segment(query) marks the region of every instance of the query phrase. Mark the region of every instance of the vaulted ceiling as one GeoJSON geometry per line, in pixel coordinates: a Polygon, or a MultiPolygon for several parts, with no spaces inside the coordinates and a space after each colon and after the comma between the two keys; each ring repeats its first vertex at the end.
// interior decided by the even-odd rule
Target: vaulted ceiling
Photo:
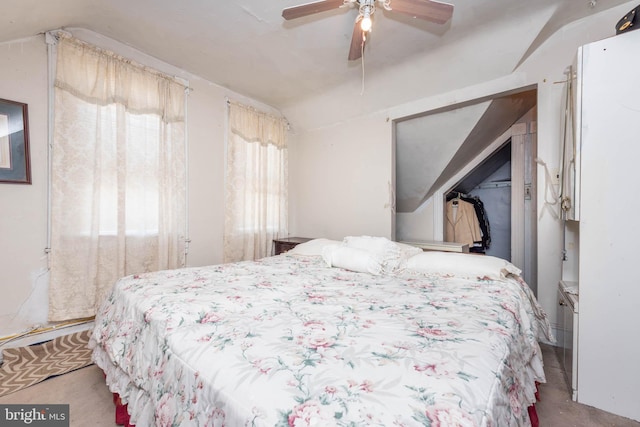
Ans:
{"type": "MultiPolygon", "coordinates": [[[[448,23],[441,25],[378,9],[363,61],[348,61],[347,56],[356,12],[353,8],[345,7],[290,21],[282,19],[281,9],[305,3],[309,0],[241,0],[225,1],[183,0],[3,0],[0,18],[0,42],[15,40],[58,28],[85,28],[126,44],[198,76],[279,109],[286,108],[350,82],[359,89],[363,75],[374,81],[376,75],[402,70],[401,78],[406,92],[398,101],[412,97],[411,84],[419,88],[429,76],[411,69],[414,60],[448,48],[463,40],[477,38],[480,50],[501,55],[513,39],[501,36],[499,43],[486,37],[486,28],[519,30],[517,49],[510,49],[509,66],[515,68],[560,28],[568,23],[629,1],[620,0],[449,0],[455,7],[453,17],[448,23]]],[[[369,108],[375,108],[376,101],[383,105],[387,88],[376,99],[368,98],[369,108]]]]}
{"type": "MultiPolygon", "coordinates": [[[[637,4],[629,0],[448,0],[454,7],[452,19],[442,25],[377,8],[362,60],[347,60],[357,12],[353,4],[288,21],[281,16],[283,9],[307,3],[311,0],[3,0],[0,16],[0,43],[14,41],[56,29],[83,29],[111,38],[194,75],[275,108],[286,116],[296,129],[311,129],[373,113],[424,98],[497,79],[515,72],[562,28],[590,16],[618,6],[626,12],[637,4]]],[[[512,96],[469,106],[445,119],[443,115],[418,117],[398,124],[396,140],[405,153],[399,152],[396,167],[398,212],[411,212],[429,197],[432,190],[453,174],[470,159],[535,103],[535,90],[530,97],[512,96]]],[[[615,21],[603,33],[613,35],[615,21]]]]}

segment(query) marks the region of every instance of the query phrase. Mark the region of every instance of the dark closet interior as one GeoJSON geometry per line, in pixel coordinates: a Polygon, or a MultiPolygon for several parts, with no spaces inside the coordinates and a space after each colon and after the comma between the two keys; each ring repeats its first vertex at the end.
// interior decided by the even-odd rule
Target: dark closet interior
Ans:
{"type": "Polygon", "coordinates": [[[454,218],[459,201],[472,204],[475,212],[481,238],[474,241],[474,245],[470,245],[470,251],[495,256],[509,260],[511,256],[511,142],[509,139],[500,149],[495,152],[457,184],[446,196],[447,206],[454,207],[445,212],[445,240],[452,241],[454,240],[449,227],[449,236],[447,236],[447,222],[457,222],[458,226],[460,218],[454,218]]]}

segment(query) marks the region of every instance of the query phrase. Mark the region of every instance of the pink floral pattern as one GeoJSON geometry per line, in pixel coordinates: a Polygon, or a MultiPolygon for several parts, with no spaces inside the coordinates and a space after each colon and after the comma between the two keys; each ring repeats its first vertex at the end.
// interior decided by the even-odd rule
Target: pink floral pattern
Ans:
{"type": "Polygon", "coordinates": [[[328,427],[337,425],[334,415],[327,411],[327,406],[322,404],[318,401],[310,400],[294,407],[289,414],[287,418],[288,426],[293,427],[327,426],[328,427]]]}
{"type": "Polygon", "coordinates": [[[529,426],[526,408],[535,401],[535,381],[544,382],[538,338],[551,335],[548,322],[527,285],[521,280],[467,279],[406,271],[391,275],[376,276],[327,267],[320,258],[282,255],[257,261],[141,274],[120,279],[99,311],[91,343],[95,361],[106,373],[108,386],[128,404],[132,422],[138,425],[183,426],[455,426],[529,426]]]}

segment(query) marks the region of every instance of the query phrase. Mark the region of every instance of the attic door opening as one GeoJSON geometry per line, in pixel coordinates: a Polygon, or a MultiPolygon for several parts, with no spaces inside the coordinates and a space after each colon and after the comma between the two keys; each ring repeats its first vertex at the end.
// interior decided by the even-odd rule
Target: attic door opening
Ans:
{"type": "MultiPolygon", "coordinates": [[[[536,209],[535,202],[536,182],[534,162],[536,150],[536,113],[537,91],[535,85],[398,120],[395,124],[395,174],[396,210],[393,229],[395,239],[401,241],[445,241],[446,196],[476,170],[486,166],[490,158],[502,150],[514,158],[510,166],[504,166],[511,175],[511,202],[504,215],[511,218],[512,227],[507,227],[507,245],[498,248],[494,240],[491,245],[495,255],[510,260],[523,270],[523,275],[535,292],[537,267],[536,254],[536,209]],[[511,140],[510,150],[504,147],[511,140]]],[[[508,189],[507,183],[501,185],[508,189]]]]}

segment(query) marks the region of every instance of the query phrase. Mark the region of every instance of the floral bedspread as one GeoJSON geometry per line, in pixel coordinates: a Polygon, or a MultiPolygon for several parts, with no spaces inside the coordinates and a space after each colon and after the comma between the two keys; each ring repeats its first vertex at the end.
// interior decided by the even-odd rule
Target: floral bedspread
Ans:
{"type": "Polygon", "coordinates": [[[530,425],[526,407],[535,402],[535,381],[545,382],[538,338],[549,333],[549,324],[527,285],[519,279],[491,280],[482,277],[475,280],[410,272],[378,276],[327,267],[320,258],[281,255],[257,261],[148,273],[120,279],[98,313],[91,343],[94,360],[105,372],[110,389],[128,403],[132,423],[142,426],[513,426],[530,425]]]}

